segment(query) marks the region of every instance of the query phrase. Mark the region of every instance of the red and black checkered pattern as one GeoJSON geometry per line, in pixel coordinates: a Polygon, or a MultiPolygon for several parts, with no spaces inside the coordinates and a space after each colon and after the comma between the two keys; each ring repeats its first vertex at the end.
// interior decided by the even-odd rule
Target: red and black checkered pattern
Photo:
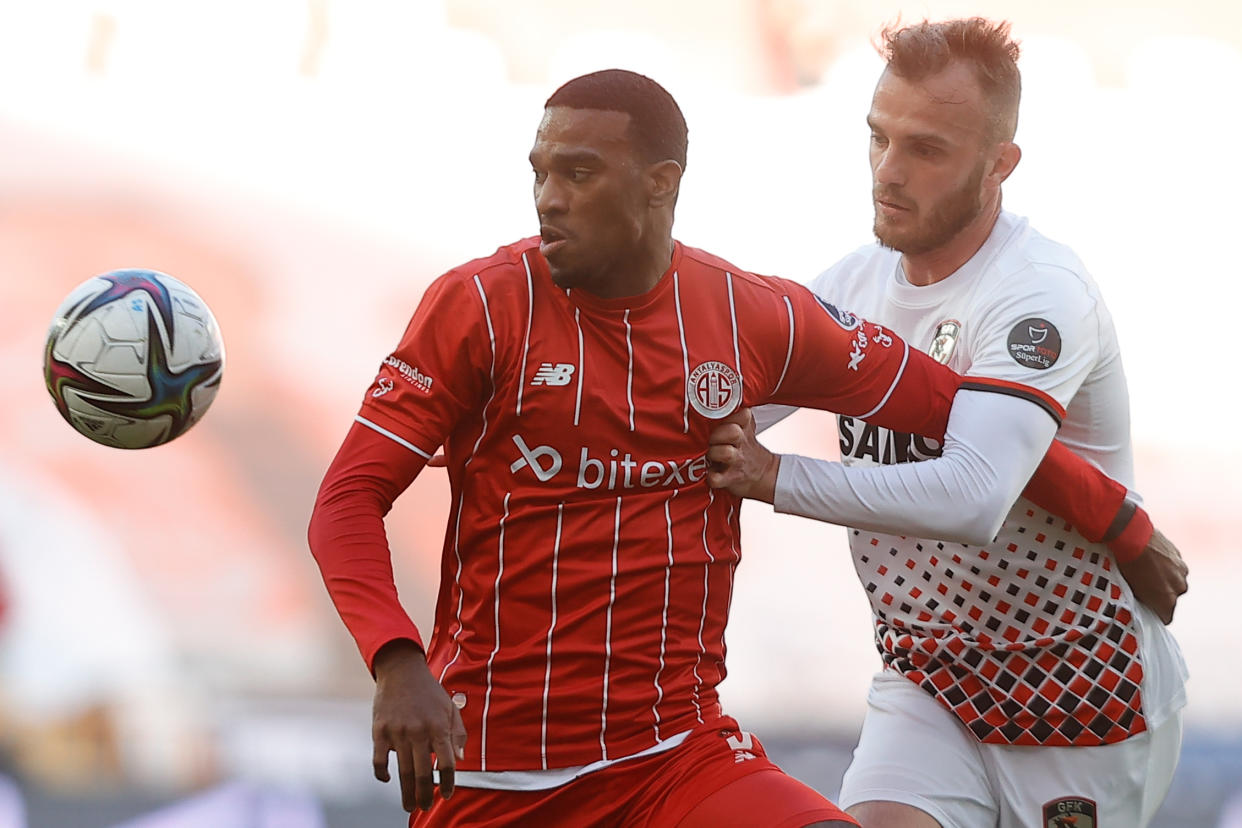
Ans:
{"type": "Polygon", "coordinates": [[[990,549],[853,532],[854,563],[870,595],[875,616],[877,645],[885,664],[921,686],[957,715],[982,743],[1051,746],[1091,746],[1114,743],[1146,730],[1140,688],[1143,672],[1128,591],[1122,589],[1113,563],[1104,548],[1087,544],[1060,519],[1029,507],[1022,522],[1008,521],[990,549]]]}

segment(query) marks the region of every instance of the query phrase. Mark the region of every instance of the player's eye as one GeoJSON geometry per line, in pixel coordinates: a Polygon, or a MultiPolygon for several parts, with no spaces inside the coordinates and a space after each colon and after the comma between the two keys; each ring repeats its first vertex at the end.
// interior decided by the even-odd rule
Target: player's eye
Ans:
{"type": "Polygon", "coordinates": [[[882,147],[887,146],[888,140],[883,136],[873,132],[870,137],[873,146],[882,147]]]}
{"type": "Polygon", "coordinates": [[[592,169],[584,167],[574,167],[569,172],[569,180],[576,183],[580,183],[588,179],[593,173],[592,169]]]}
{"type": "Polygon", "coordinates": [[[536,184],[542,184],[546,179],[547,175],[546,171],[543,171],[536,168],[531,168],[534,175],[534,179],[536,184]]]}

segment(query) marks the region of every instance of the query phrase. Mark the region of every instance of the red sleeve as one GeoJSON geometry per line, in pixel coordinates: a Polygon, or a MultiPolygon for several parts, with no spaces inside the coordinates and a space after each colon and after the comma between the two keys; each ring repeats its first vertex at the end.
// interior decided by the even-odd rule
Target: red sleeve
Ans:
{"type": "Polygon", "coordinates": [[[942,438],[953,397],[963,378],[910,348],[896,333],[861,319],[826,302],[796,283],[786,282],[789,323],[792,327],[787,365],[766,402],[812,407],[866,420],[891,429],[942,438]]]}
{"type": "Polygon", "coordinates": [[[359,416],[430,456],[469,412],[473,411],[484,397],[484,388],[490,386],[492,347],[489,331],[491,326],[474,279],[468,274],[453,272],[439,278],[427,289],[396,350],[383,361],[373,384],[365,396],[359,416]]]}
{"type": "Polygon", "coordinates": [[[354,423],[322,481],[308,528],[308,542],[334,605],[354,639],[369,669],[378,650],[385,644],[396,639],[408,639],[423,647],[419,632],[399,602],[383,520],[398,495],[406,489],[426,462],[423,457],[369,428],[354,423]]]}
{"type": "MultiPolygon", "coordinates": [[[[789,282],[790,319],[794,328],[789,368],[769,401],[818,408],[863,419],[874,425],[943,440],[954,395],[960,387],[1020,396],[1045,409],[1059,423],[1066,412],[1050,395],[1023,385],[984,377],[963,377],[906,344],[897,334],[842,310],[789,282]]],[[[1144,511],[1126,499],[1126,488],[1055,440],[1023,493],[1036,504],[1068,521],[1090,542],[1106,542],[1121,562],[1140,555],[1152,535],[1151,521],[1144,511]]]]}
{"type": "Polygon", "coordinates": [[[399,603],[383,520],[393,504],[461,420],[478,405],[490,376],[490,324],[472,274],[454,271],[437,279],[426,291],[397,349],[385,359],[352,427],[321,484],[308,530],[309,543],[332,601],[370,668],[378,648],[395,639],[408,639],[424,647],[418,630],[399,603]]]}
{"type": "Polygon", "coordinates": [[[1127,562],[1139,556],[1150,540],[1154,530],[1151,520],[1144,510],[1132,501],[1126,499],[1126,488],[1074,453],[1061,442],[1054,440],[1044,458],[1022,494],[1045,510],[1065,518],[1087,540],[1106,543],[1120,562],[1127,562]]]}

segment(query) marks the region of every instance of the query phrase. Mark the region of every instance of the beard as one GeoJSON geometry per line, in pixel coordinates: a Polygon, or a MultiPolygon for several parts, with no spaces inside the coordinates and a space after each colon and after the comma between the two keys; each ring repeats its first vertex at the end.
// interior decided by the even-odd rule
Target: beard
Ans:
{"type": "MultiPolygon", "coordinates": [[[[930,208],[925,219],[913,228],[901,230],[885,226],[877,211],[872,231],[880,244],[908,255],[920,255],[940,247],[949,242],[976,218],[982,210],[981,185],[984,174],[984,165],[980,164],[962,187],[950,193],[930,208]]],[[[887,193],[900,196],[900,191],[883,191],[876,187],[874,195],[879,197],[887,193]]]]}

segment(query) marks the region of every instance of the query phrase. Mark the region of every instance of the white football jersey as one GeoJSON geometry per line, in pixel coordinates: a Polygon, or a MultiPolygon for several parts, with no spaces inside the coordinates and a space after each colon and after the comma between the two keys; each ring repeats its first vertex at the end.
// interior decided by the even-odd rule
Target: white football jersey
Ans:
{"type": "MultiPolygon", "coordinates": [[[[914,681],[954,712],[981,742],[1026,745],[1094,745],[1112,743],[1155,726],[1184,704],[1185,667],[1175,640],[1154,614],[1136,602],[1104,545],[1091,544],[1060,519],[1019,498],[992,545],[980,547],[850,529],[850,543],[856,571],[871,600],[878,648],[886,665],[914,681]]],[[[1002,212],[986,244],[954,274],[930,286],[912,286],[903,275],[900,253],[876,244],[858,249],[818,277],[811,286],[822,297],[839,307],[886,326],[962,374],[997,378],[1047,393],[1067,410],[1057,438],[1133,490],[1133,468],[1127,388],[1114,326],[1095,283],[1072,251],[1032,230],[1025,219],[1002,212]]],[[[917,436],[891,432],[854,418],[839,417],[841,455],[847,465],[913,462],[940,455],[939,443],[917,436]]]]}

